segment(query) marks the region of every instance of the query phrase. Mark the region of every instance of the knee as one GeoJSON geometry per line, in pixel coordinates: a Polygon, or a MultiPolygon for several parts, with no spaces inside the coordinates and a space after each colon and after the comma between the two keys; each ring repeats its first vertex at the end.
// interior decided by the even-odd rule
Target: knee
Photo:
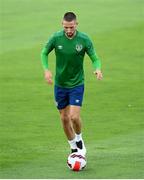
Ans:
{"type": "Polygon", "coordinates": [[[69,123],[70,119],[69,115],[65,114],[61,114],[61,119],[64,124],[65,124],[69,123]]]}
{"type": "Polygon", "coordinates": [[[75,114],[71,114],[71,116],[70,117],[73,122],[78,122],[80,118],[79,115],[75,114]]]}

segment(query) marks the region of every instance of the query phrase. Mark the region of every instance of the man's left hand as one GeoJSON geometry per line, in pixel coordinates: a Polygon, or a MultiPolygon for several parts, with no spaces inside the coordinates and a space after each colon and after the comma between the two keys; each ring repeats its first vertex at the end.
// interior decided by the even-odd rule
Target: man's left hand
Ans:
{"type": "Polygon", "coordinates": [[[98,80],[102,80],[103,76],[101,70],[98,70],[94,71],[94,73],[96,76],[98,80]]]}

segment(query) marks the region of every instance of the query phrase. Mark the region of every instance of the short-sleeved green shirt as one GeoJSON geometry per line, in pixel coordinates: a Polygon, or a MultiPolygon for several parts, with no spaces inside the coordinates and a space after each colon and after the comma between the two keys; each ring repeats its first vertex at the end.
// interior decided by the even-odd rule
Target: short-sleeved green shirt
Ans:
{"type": "Polygon", "coordinates": [[[53,49],[55,50],[56,60],[56,67],[55,84],[58,86],[67,88],[71,88],[80,85],[84,83],[84,75],[83,62],[85,53],[86,53],[90,56],[96,53],[94,49],[91,41],[87,35],[78,31],[76,31],[76,35],[71,39],[70,39],[66,36],[64,31],[60,31],[55,33],[49,38],[49,39],[45,47],[46,51],[46,54],[49,54],[53,49]]]}

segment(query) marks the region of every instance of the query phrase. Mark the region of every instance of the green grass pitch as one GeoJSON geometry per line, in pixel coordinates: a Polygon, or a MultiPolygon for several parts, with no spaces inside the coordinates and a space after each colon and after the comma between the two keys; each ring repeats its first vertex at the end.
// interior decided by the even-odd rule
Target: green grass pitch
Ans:
{"type": "MultiPolygon", "coordinates": [[[[144,89],[144,72],[143,68],[144,56],[144,37],[142,32],[144,28],[144,0],[77,0],[79,1],[62,0],[0,0],[0,178],[79,178],[144,178],[144,99],[143,95],[144,89]],[[104,77],[103,81],[97,81],[93,74],[91,62],[87,55],[85,59],[85,95],[81,114],[83,121],[83,135],[87,149],[87,168],[81,172],[72,172],[66,167],[66,162],[69,151],[69,147],[63,132],[58,112],[55,107],[53,95],[53,86],[48,86],[44,80],[42,67],[40,60],[40,52],[44,44],[52,33],[61,29],[61,21],[63,14],[67,11],[74,11],[78,16],[79,25],[78,29],[89,34],[94,42],[97,52],[102,60],[104,77]]],[[[51,70],[54,76],[55,68],[55,58],[53,52],[49,58],[51,70]]]]}

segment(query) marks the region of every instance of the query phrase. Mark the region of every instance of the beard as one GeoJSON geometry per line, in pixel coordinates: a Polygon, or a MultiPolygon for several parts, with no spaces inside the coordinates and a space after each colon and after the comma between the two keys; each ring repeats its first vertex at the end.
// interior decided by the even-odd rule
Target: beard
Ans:
{"type": "Polygon", "coordinates": [[[67,36],[71,38],[72,37],[74,36],[75,32],[70,32],[65,34],[67,35],[67,36]]]}

